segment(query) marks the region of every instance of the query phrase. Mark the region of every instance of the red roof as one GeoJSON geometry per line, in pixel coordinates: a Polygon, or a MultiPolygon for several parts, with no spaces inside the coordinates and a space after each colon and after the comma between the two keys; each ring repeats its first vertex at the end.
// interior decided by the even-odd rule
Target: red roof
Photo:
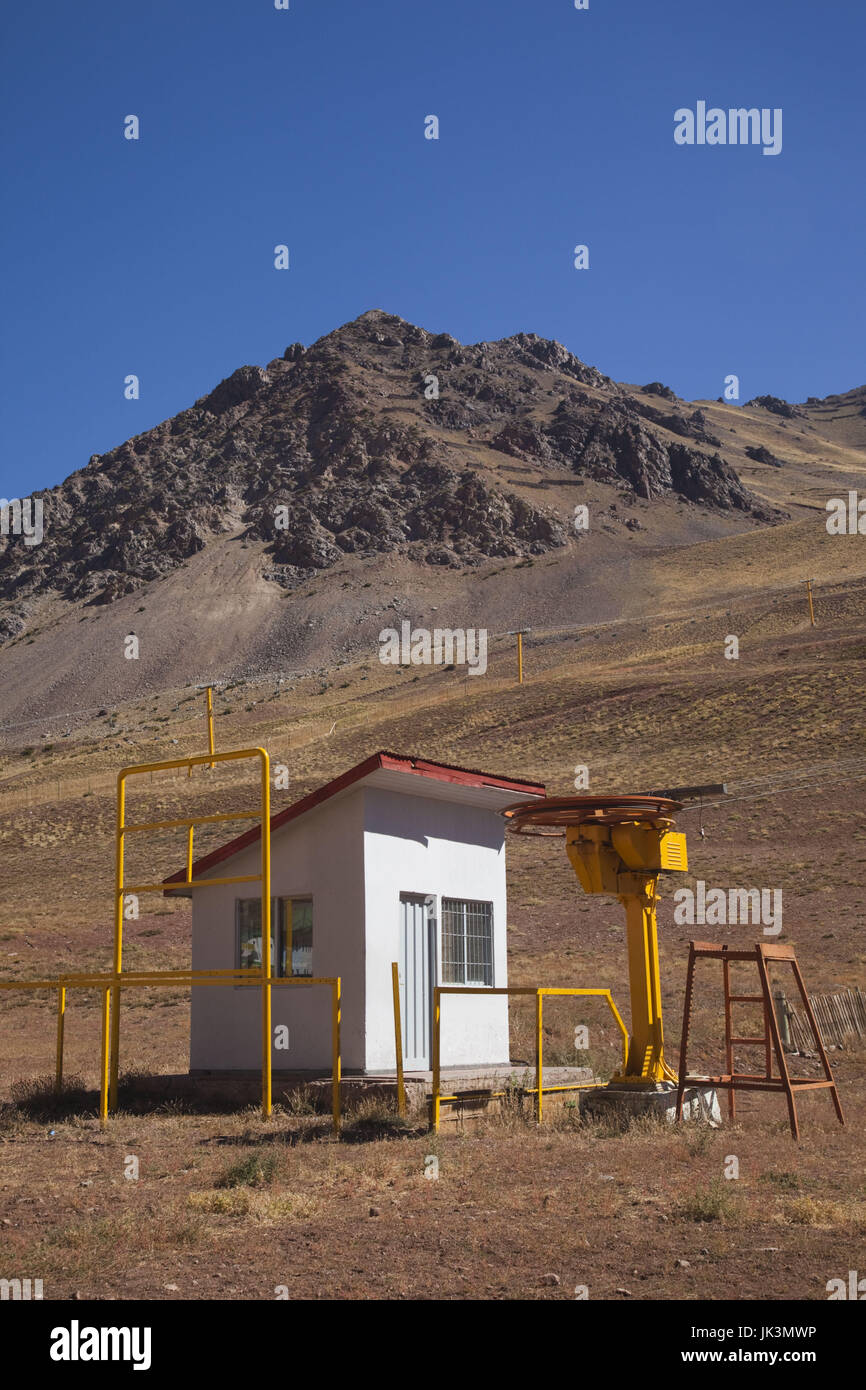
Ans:
{"type": "MultiPolygon", "coordinates": [[[[489,787],[525,795],[545,796],[545,786],[517,778],[507,778],[472,769],[443,764],[408,755],[400,755],[382,750],[271,817],[271,833],[380,769],[400,772],[442,782],[471,787],[489,787]]],[[[193,880],[258,841],[261,835],[261,827],[257,825],[194,863],[192,873],[193,880]]],[[[186,870],[182,869],[163,881],[167,885],[166,894],[173,891],[168,885],[186,886],[186,870]]]]}

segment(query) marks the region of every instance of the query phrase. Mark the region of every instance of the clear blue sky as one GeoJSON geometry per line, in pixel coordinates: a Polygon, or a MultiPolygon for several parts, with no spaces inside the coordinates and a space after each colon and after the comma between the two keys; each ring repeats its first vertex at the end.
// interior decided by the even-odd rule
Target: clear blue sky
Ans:
{"type": "Polygon", "coordinates": [[[88,460],[183,409],[242,363],[262,363],[376,306],[470,342],[528,330],[552,337],[620,381],[664,380],[685,397],[718,396],[727,373],[739,374],[742,400],[767,391],[795,400],[842,391],[866,381],[863,345],[866,110],[863,70],[866,30],[863,0],[592,1],[585,12],[562,0],[292,0],[289,12],[275,11],[272,0],[35,1],[5,8],[2,23],[3,218],[2,445],[0,497],[55,484],[88,460]],[[673,113],[700,100],[711,105],[783,108],[783,150],[773,158],[756,147],[676,147],[673,113]],[[142,122],[139,142],[123,139],[123,117],[134,112],[142,122]],[[141,377],[141,400],[124,401],[123,380],[131,372],[141,377]],[[276,243],[290,246],[290,271],[272,268],[276,243]],[[590,270],[573,269],[572,247],[590,246],[590,270]],[[439,142],[424,139],[424,117],[439,116],[439,142]]]}

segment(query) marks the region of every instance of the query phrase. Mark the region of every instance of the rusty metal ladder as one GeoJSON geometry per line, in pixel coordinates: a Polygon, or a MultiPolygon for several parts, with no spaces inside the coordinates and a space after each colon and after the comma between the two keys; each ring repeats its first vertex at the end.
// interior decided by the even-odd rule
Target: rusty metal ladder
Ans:
{"type": "Polygon", "coordinates": [[[845,1123],[836,1085],[821,1035],[792,945],[757,943],[753,949],[732,949],[726,945],[691,941],[690,945],[682,1030],[676,1112],[676,1119],[681,1121],[685,1088],[690,1085],[708,1085],[728,1091],[728,1114],[733,1122],[736,1118],[736,1090],[775,1091],[785,1093],[792,1136],[799,1141],[799,1130],[795,1094],[799,1090],[829,1089],[839,1123],[845,1123]],[[687,1056],[695,964],[698,959],[722,960],[723,966],[726,1073],[708,1077],[688,1075],[687,1056]],[[824,1080],[790,1077],[770,989],[768,962],[789,962],[813,1034],[824,1073],[824,1080]],[[737,1003],[759,1004],[763,1007],[764,1031],[760,1036],[734,1036],[732,1030],[732,1005],[737,1003]],[[751,962],[757,966],[761,992],[756,994],[732,994],[730,987],[730,962],[751,962]],[[734,1070],[734,1049],[736,1045],[763,1046],[765,1051],[765,1073],[739,1073],[734,1070]],[[778,1064],[778,1077],[773,1074],[773,1052],[778,1064]]]}

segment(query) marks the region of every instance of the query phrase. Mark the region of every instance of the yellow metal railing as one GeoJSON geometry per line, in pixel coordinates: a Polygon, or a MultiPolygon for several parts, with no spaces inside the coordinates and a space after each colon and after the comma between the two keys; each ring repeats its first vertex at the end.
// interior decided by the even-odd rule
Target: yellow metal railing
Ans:
{"type": "MultiPolygon", "coordinates": [[[[189,970],[127,971],[119,977],[108,974],[67,974],[52,980],[18,981],[0,981],[0,990],[45,990],[57,993],[58,999],[55,1086],[57,1093],[62,1089],[64,1058],[66,995],[68,989],[98,989],[102,991],[102,1044],[100,1068],[99,1124],[105,1127],[109,1110],[109,1033],[112,992],[131,987],[146,987],[260,986],[264,980],[260,971],[244,969],[198,971],[189,970]]],[[[275,977],[270,980],[271,986],[328,986],[331,990],[332,1034],[332,1117],[334,1134],[339,1134],[341,1119],[341,1042],[341,978],[275,977]]]]}
{"type": "MultiPolygon", "coordinates": [[[[441,996],[445,994],[460,995],[513,995],[536,996],[535,1034],[536,1040],[536,1086],[518,1088],[525,1094],[534,1094],[536,1098],[536,1121],[541,1124],[543,1116],[543,1094],[552,1092],[578,1090],[597,1086],[596,1082],[575,1083],[551,1086],[543,1086],[543,1000],[545,996],[594,996],[604,998],[620,1030],[623,1047],[623,1071],[626,1066],[628,1054],[628,1032],[608,989],[594,988],[512,987],[496,987],[436,986],[434,990],[433,1015],[433,1037],[431,1119],[431,1128],[436,1132],[440,1128],[440,1102],[459,1100],[474,1093],[441,1095],[441,996]]],[[[484,1096],[503,1096],[506,1091],[485,1091],[484,1096]]]]}

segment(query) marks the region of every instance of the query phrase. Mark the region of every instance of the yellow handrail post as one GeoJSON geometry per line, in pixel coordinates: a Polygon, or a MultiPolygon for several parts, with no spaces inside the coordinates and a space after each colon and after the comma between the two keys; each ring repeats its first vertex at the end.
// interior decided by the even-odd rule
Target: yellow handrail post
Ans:
{"type": "Polygon", "coordinates": [[[112,1010],[111,1023],[112,1027],[111,1042],[110,1099],[110,1107],[113,1111],[117,1106],[119,1074],[120,1018],[121,992],[118,975],[116,983],[112,991],[112,1010]]]}
{"type": "Polygon", "coordinates": [[[518,632],[517,636],[518,640],[518,677],[519,683],[523,683],[523,636],[522,632],[518,632]]]}
{"type": "Polygon", "coordinates": [[[335,1136],[339,1136],[341,1119],[341,1047],[340,1038],[341,1016],[341,978],[337,977],[332,984],[332,1107],[333,1129],[335,1136]]]}
{"type": "Polygon", "coordinates": [[[56,1057],[55,1091],[60,1092],[62,1088],[63,1078],[64,1046],[64,1034],[66,999],[66,988],[62,985],[58,990],[57,1034],[56,1057]]]}
{"type": "Polygon", "coordinates": [[[603,993],[612,1014],[619,1028],[622,1040],[622,1052],[623,1056],[622,1069],[622,1074],[626,1076],[628,1067],[629,1034],[627,1029],[612,998],[612,996],[609,990],[605,990],[603,993]]]}
{"type": "Polygon", "coordinates": [[[261,788],[262,810],[261,841],[261,871],[262,893],[261,914],[262,936],[262,1118],[269,1118],[272,1112],[272,991],[270,864],[270,790],[268,753],[261,749],[261,788]]]}
{"type": "Polygon", "coordinates": [[[438,1133],[440,1122],[440,1016],[441,1008],[440,987],[436,986],[434,990],[433,1013],[433,1036],[432,1081],[431,1116],[433,1131],[438,1133]]]}
{"type": "MultiPolygon", "coordinates": [[[[119,981],[122,968],[122,949],[124,894],[123,889],[124,855],[125,782],[126,769],[118,774],[117,784],[115,890],[115,933],[113,971],[119,981]]],[[[116,1107],[119,1064],[120,989],[118,984],[114,989],[110,1059],[110,1082],[109,1107],[116,1107]]]]}
{"type": "Polygon", "coordinates": [[[107,1120],[109,1100],[110,1045],[109,1041],[110,1025],[110,1004],[112,992],[112,986],[105,986],[103,990],[102,1007],[102,1041],[100,1083],[100,1128],[105,1129],[107,1120]]]}
{"type": "Polygon", "coordinates": [[[543,991],[539,988],[536,993],[536,1122],[541,1125],[543,1110],[543,1035],[542,1031],[543,1019],[543,991]]]}
{"type": "Polygon", "coordinates": [[[399,968],[397,962],[392,962],[392,986],[394,1017],[396,1062],[398,1115],[405,1116],[406,1107],[405,1102],[405,1086],[404,1082],[402,1034],[400,1001],[399,982],[399,968]]]}

